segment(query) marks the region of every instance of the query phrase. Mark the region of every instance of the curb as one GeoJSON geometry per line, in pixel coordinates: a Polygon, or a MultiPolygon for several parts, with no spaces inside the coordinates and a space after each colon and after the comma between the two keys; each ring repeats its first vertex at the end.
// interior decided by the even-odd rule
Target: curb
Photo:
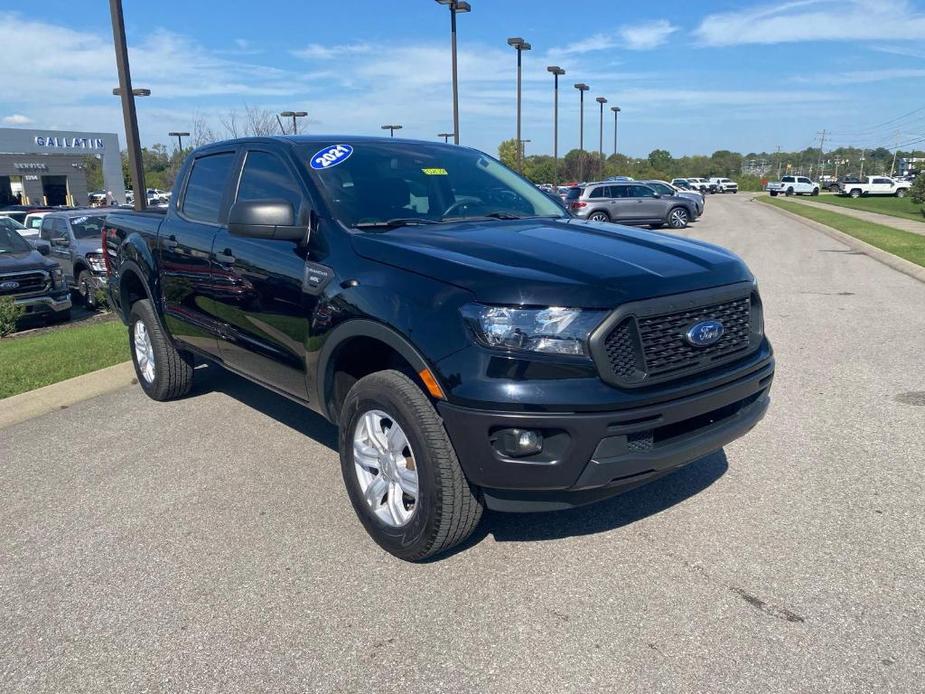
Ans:
{"type": "Polygon", "coordinates": [[[0,400],[0,429],[57,410],[66,408],[78,402],[116,391],[137,382],[133,365],[130,360],[122,363],[13,396],[0,400]]]}
{"type": "Polygon", "coordinates": [[[758,202],[780,213],[791,217],[807,226],[823,233],[831,238],[844,244],[855,250],[859,251],[888,266],[921,282],[925,283],[925,268],[905,259],[901,258],[845,233],[821,223],[811,220],[789,211],[769,204],[758,202]]]}

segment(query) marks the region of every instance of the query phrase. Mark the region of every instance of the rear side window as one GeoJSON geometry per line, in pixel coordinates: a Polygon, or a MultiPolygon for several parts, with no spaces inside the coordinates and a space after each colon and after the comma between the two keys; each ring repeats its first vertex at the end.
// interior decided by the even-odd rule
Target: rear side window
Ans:
{"type": "Polygon", "coordinates": [[[790,176],[785,176],[780,180],[785,183],[790,183],[794,182],[794,178],[790,176]]]}
{"type": "Polygon", "coordinates": [[[237,200],[285,200],[291,204],[294,212],[298,213],[302,200],[302,194],[299,186],[286,166],[274,155],[266,152],[256,151],[250,151],[247,155],[239,185],[237,200]]]}
{"type": "Polygon", "coordinates": [[[588,197],[592,199],[597,198],[601,198],[605,197],[605,187],[595,187],[590,193],[588,197]]]}
{"type": "Polygon", "coordinates": [[[196,159],[189,177],[182,208],[184,214],[191,219],[208,223],[217,223],[220,218],[221,207],[224,194],[234,161],[235,153],[223,153],[203,157],[196,159]]]}

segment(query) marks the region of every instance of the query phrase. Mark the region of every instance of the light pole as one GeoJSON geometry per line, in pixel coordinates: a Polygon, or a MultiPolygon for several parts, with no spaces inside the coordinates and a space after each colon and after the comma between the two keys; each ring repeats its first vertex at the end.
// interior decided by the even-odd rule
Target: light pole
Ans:
{"type": "Polygon", "coordinates": [[[573,86],[580,92],[580,106],[579,151],[579,179],[583,179],[583,156],[584,152],[583,145],[583,126],[584,122],[583,117],[584,92],[589,90],[590,88],[586,83],[577,83],[573,86]]]}
{"type": "Polygon", "coordinates": [[[293,135],[298,133],[297,126],[297,118],[307,117],[307,112],[301,111],[285,111],[278,114],[285,118],[292,118],[293,135]]]}
{"type": "Polygon", "coordinates": [[[436,136],[441,137],[443,137],[445,143],[448,143],[448,139],[454,135],[453,133],[440,133],[436,136]]]}
{"type": "Polygon", "coordinates": [[[457,55],[457,42],[456,19],[457,13],[467,13],[471,11],[471,7],[468,2],[461,0],[435,0],[440,4],[448,6],[451,17],[451,37],[452,71],[453,111],[454,131],[452,134],[454,138],[454,144],[459,144],[459,117],[458,94],[457,55]]]}
{"type": "Polygon", "coordinates": [[[136,211],[144,211],[146,203],[144,192],[145,184],[134,96],[150,96],[150,90],[138,90],[138,95],[132,88],[123,12],[121,0],[109,0],[116,61],[120,88],[113,93],[120,96],[122,108],[133,189],[137,193],[134,197],[134,207],[136,211]]]}
{"type": "Polygon", "coordinates": [[[554,184],[558,187],[558,95],[558,77],[565,74],[565,70],[558,66],[548,66],[547,71],[553,74],[554,78],[554,170],[554,184]]]}
{"type": "Polygon", "coordinates": [[[183,151],[182,141],[182,137],[187,137],[191,134],[188,132],[178,132],[174,131],[167,134],[171,137],[177,137],[178,145],[178,150],[183,151]]]}
{"type": "Polygon", "coordinates": [[[612,106],[611,110],[614,114],[614,135],[613,154],[616,155],[617,153],[617,124],[618,114],[621,110],[621,108],[617,106],[612,106]]]}
{"type": "Polygon", "coordinates": [[[525,145],[532,142],[532,140],[530,139],[523,139],[521,140],[520,141],[520,155],[522,159],[525,158],[525,145]]]}
{"type": "Polygon", "coordinates": [[[390,137],[394,137],[394,131],[402,129],[403,126],[399,124],[388,124],[383,126],[382,124],[381,129],[390,131],[390,137]]]}
{"type": "Polygon", "coordinates": [[[515,49],[517,58],[516,93],[516,141],[518,144],[518,168],[520,173],[523,174],[523,162],[520,145],[521,139],[521,93],[522,71],[522,52],[531,49],[531,45],[522,38],[518,37],[507,38],[507,43],[515,49]]]}
{"type": "Polygon", "coordinates": [[[603,110],[604,106],[607,102],[607,98],[599,96],[595,99],[599,104],[600,108],[599,131],[599,147],[600,169],[600,178],[603,178],[604,169],[603,148],[603,110]]]}

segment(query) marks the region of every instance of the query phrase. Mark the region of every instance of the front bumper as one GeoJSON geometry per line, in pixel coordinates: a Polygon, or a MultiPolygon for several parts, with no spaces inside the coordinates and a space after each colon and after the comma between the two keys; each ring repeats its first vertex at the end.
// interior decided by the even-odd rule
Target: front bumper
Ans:
{"type": "Polygon", "coordinates": [[[72,306],[71,298],[68,292],[60,294],[37,296],[31,297],[17,298],[14,303],[25,308],[25,316],[55,313],[60,313],[69,310],[72,306]]]}
{"type": "Polygon", "coordinates": [[[478,410],[442,402],[437,405],[459,460],[469,480],[482,488],[489,508],[508,511],[535,511],[568,508],[605,498],[643,484],[717,450],[746,433],[760,421],[769,406],[769,392],[774,373],[774,362],[771,358],[760,367],[731,382],[681,398],[637,408],[606,412],[570,413],[532,413],[478,410]],[[544,435],[544,451],[537,455],[519,459],[506,457],[496,449],[494,431],[510,428],[538,430],[544,435]]]}

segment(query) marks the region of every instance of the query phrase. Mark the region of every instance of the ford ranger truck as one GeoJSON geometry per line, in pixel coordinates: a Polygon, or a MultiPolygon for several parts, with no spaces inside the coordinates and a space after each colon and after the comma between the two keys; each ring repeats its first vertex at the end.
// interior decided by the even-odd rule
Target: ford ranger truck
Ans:
{"type": "Polygon", "coordinates": [[[471,535],[486,508],[509,512],[565,509],[605,498],[658,478],[723,447],[755,426],[767,411],[775,361],[764,328],[758,284],[741,259],[718,246],[662,233],[576,219],[529,182],[479,150],[439,143],[343,136],[296,136],[231,140],[196,149],[182,166],[166,212],[110,212],[102,231],[111,303],[128,327],[128,345],[141,388],[154,400],[181,398],[190,391],[196,361],[214,362],[319,414],[338,426],[341,469],[348,495],[362,525],[381,547],[404,560],[421,560],[454,547],[471,535]]]}

